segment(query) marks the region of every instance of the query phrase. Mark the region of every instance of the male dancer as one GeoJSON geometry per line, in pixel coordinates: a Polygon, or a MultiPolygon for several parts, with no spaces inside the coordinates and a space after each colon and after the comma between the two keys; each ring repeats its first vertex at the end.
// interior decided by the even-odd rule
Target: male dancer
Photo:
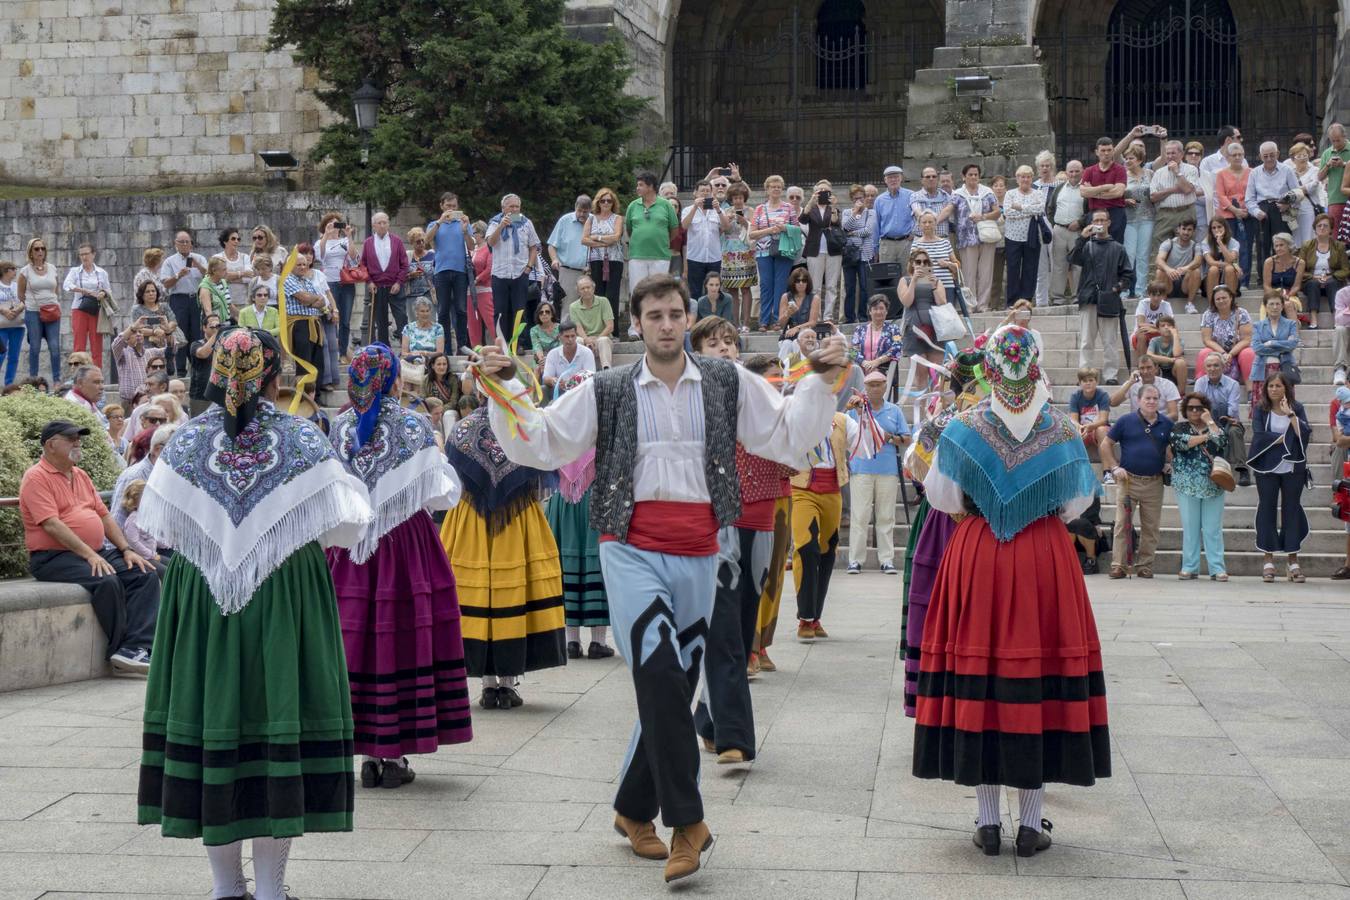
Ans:
{"type": "MultiPolygon", "coordinates": [[[[719,529],[732,525],[742,513],[734,452],[738,439],[748,452],[790,465],[829,433],[835,406],[832,391],[847,365],[844,340],[831,338],[810,357],[815,373],[804,378],[793,398],[782,398],[766,381],[725,360],[689,356],[684,350],[689,298],[681,282],[660,273],[641,280],[631,294],[632,315],[647,350],[639,363],[602,372],[540,411],[525,400],[514,400],[520,433],[512,435],[506,409],[494,402],[488,416],[507,456],[523,465],[553,469],[596,447],[596,477],[591,509],[592,524],[602,533],[600,553],[617,647],[633,673],[639,716],[615,798],[616,830],[627,836],[637,856],[666,859],[665,878],[668,883],[698,871],[701,852],[712,845],[698,786],[699,759],[691,710],[715,592],[719,529]],[[654,831],[656,812],[674,832],[669,853],[654,831]]],[[[514,365],[500,349],[487,349],[478,364],[483,374],[502,378],[514,365]]],[[[514,378],[505,385],[510,395],[524,395],[524,388],[514,378]]]]}

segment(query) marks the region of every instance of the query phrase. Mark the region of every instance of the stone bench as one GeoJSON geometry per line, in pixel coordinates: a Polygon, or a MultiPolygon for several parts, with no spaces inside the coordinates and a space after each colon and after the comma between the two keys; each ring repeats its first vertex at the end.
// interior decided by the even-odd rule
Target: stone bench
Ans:
{"type": "Polygon", "coordinates": [[[80,586],[36,581],[29,578],[0,581],[0,692],[51,685],[105,676],[110,671],[105,659],[107,639],[95,616],[88,592],[80,586]]]}

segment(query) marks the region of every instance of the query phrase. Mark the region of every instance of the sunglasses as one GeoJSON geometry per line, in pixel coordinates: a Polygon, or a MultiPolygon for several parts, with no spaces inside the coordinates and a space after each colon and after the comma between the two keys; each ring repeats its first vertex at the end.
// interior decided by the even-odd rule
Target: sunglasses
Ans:
{"type": "Polygon", "coordinates": [[[161,425],[167,422],[167,417],[157,417],[143,416],[142,418],[145,423],[153,425],[161,425]]]}
{"type": "Polygon", "coordinates": [[[1185,412],[1204,412],[1205,408],[1203,406],[1195,405],[1185,407],[1185,412]]]}
{"type": "Polygon", "coordinates": [[[163,363],[152,363],[146,367],[148,371],[159,370],[165,369],[166,365],[163,363]]]}
{"type": "Polygon", "coordinates": [[[256,234],[252,236],[252,240],[256,242],[259,241],[263,241],[266,239],[266,235],[256,234]]]}

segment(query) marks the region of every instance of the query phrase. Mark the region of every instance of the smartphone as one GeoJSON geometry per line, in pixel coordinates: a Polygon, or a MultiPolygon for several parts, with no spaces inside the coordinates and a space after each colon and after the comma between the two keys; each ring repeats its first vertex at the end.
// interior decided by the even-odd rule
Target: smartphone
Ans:
{"type": "Polygon", "coordinates": [[[735,210],[735,214],[743,219],[745,216],[745,211],[742,209],[735,210]]]}
{"type": "Polygon", "coordinates": [[[149,316],[145,318],[147,327],[156,327],[163,324],[164,320],[164,316],[149,316]]]}
{"type": "Polygon", "coordinates": [[[729,177],[733,174],[733,170],[729,167],[725,167],[718,170],[720,176],[725,177],[729,177]]]}
{"type": "Polygon", "coordinates": [[[832,323],[828,322],[821,322],[814,325],[814,330],[819,340],[824,340],[832,336],[834,332],[832,323]]]}
{"type": "Polygon", "coordinates": [[[715,199],[711,197],[703,198],[702,205],[705,210],[710,210],[714,208],[715,204],[715,199]]]}

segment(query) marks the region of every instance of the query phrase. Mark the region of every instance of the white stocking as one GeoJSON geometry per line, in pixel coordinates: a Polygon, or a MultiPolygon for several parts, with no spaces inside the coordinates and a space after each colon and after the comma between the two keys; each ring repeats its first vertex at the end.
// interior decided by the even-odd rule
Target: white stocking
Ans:
{"type": "Polygon", "coordinates": [[[244,896],[248,891],[242,865],[242,841],[236,841],[227,845],[215,846],[207,846],[206,850],[212,871],[213,883],[213,898],[231,898],[244,896]]]}
{"type": "Polygon", "coordinates": [[[256,837],[252,842],[256,900],[286,900],[284,883],[288,856],[292,840],[288,838],[283,839],[256,837]]]}

